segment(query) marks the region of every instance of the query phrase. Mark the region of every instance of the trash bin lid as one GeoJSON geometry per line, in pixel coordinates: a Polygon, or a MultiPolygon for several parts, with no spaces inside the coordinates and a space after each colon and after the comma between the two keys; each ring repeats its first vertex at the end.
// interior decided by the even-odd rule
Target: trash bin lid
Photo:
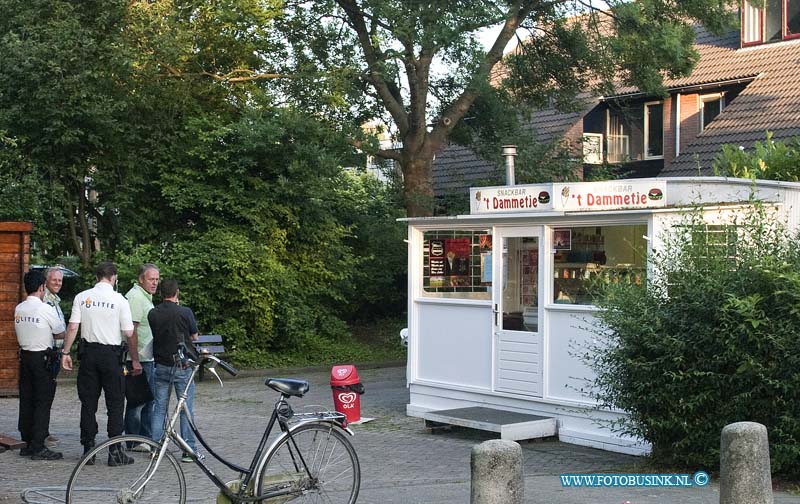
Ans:
{"type": "Polygon", "coordinates": [[[357,384],[360,380],[356,367],[353,365],[335,365],[331,370],[331,386],[339,386],[357,384]]]}

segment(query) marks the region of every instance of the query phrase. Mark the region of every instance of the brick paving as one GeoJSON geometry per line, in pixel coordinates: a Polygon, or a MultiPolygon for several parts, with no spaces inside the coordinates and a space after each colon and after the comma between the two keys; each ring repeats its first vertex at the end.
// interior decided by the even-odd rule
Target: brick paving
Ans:
{"type": "MultiPolygon", "coordinates": [[[[400,366],[358,370],[367,389],[362,401],[362,416],[376,418],[372,422],[352,427],[356,434],[352,441],[358,453],[362,469],[362,483],[359,503],[399,503],[452,504],[469,502],[470,482],[470,451],[474,445],[493,437],[489,434],[462,429],[433,433],[425,428],[423,420],[405,416],[408,393],[405,384],[405,369],[400,366]]],[[[276,395],[263,384],[265,376],[306,378],[311,384],[311,391],[303,398],[290,401],[296,411],[333,408],[327,371],[313,370],[247,372],[235,379],[226,379],[224,389],[210,376],[197,386],[195,405],[196,420],[206,440],[222,454],[246,466],[266,424],[276,395]]],[[[642,461],[635,457],[565,444],[554,440],[523,442],[526,502],[567,504],[602,503],[668,503],[711,504],[719,501],[718,489],[714,483],[705,488],[681,489],[584,489],[562,488],[558,475],[562,473],[630,472],[642,461]]],[[[21,503],[20,493],[25,487],[64,486],[81,452],[79,441],[79,406],[74,379],[61,378],[51,420],[51,432],[62,440],[56,449],[64,453],[64,461],[34,462],[10,451],[0,454],[0,503],[21,503]]],[[[182,464],[189,488],[189,502],[214,503],[217,488],[192,464],[182,464]]],[[[16,427],[18,404],[16,398],[0,398],[0,433],[17,437],[16,427]]],[[[800,497],[777,492],[775,503],[800,503],[800,497]]],[[[211,463],[216,472],[233,480],[234,475],[218,463],[211,463]]],[[[101,434],[105,432],[105,412],[102,401],[98,420],[101,434]]],[[[106,436],[98,435],[98,443],[106,436]]]]}

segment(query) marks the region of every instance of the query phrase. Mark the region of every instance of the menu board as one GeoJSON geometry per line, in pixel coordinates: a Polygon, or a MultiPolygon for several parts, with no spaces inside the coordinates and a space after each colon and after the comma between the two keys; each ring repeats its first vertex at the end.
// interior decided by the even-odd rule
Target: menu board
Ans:
{"type": "Polygon", "coordinates": [[[429,241],[429,265],[430,287],[443,287],[445,284],[445,265],[446,261],[445,256],[445,240],[439,239],[433,239],[429,241]]]}

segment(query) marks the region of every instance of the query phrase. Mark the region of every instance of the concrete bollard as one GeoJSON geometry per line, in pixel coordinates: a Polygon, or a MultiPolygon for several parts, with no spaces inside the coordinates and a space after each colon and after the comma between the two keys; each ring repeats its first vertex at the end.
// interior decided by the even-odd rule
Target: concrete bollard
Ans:
{"type": "Polygon", "coordinates": [[[773,504],[773,500],[768,440],[766,426],[753,422],[738,422],[724,426],[721,436],[720,461],[720,504],[773,504]]]}
{"type": "Polygon", "coordinates": [[[507,440],[489,440],[473,447],[471,454],[471,504],[523,504],[524,488],[522,465],[522,452],[521,447],[518,443],[507,440]]]}

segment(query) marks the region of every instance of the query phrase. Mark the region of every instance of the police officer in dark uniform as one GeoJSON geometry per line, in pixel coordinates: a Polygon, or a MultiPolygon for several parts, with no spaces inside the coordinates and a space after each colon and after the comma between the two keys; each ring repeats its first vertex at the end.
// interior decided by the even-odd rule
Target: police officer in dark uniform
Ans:
{"type": "Polygon", "coordinates": [[[56,460],[62,458],[62,453],[49,450],[44,444],[48,433],[52,400],[56,386],[55,378],[57,369],[57,351],[54,346],[54,338],[64,338],[64,324],[53,307],[43,302],[45,290],[45,277],[39,271],[30,271],[23,276],[27,299],[15,307],[15,331],[20,348],[19,411],[18,426],[22,439],[27,444],[19,453],[24,456],[30,455],[33,460],[56,460]]]}
{"type": "MultiPolygon", "coordinates": [[[[77,382],[78,393],[81,403],[81,418],[80,422],[81,440],[85,454],[94,446],[98,428],[95,417],[100,393],[104,392],[108,413],[107,431],[109,438],[123,434],[124,386],[124,375],[123,336],[127,339],[134,374],[140,374],[142,369],[138,359],[137,343],[129,305],[126,299],[114,289],[117,281],[117,268],[112,262],[103,262],[96,269],[97,282],[94,287],[80,293],[75,297],[65,338],[63,366],[66,371],[73,370],[69,350],[80,325],[81,329],[81,340],[79,354],[81,361],[77,382]]],[[[127,465],[134,462],[118,444],[109,450],[108,461],[109,466],[127,465]]]]}

